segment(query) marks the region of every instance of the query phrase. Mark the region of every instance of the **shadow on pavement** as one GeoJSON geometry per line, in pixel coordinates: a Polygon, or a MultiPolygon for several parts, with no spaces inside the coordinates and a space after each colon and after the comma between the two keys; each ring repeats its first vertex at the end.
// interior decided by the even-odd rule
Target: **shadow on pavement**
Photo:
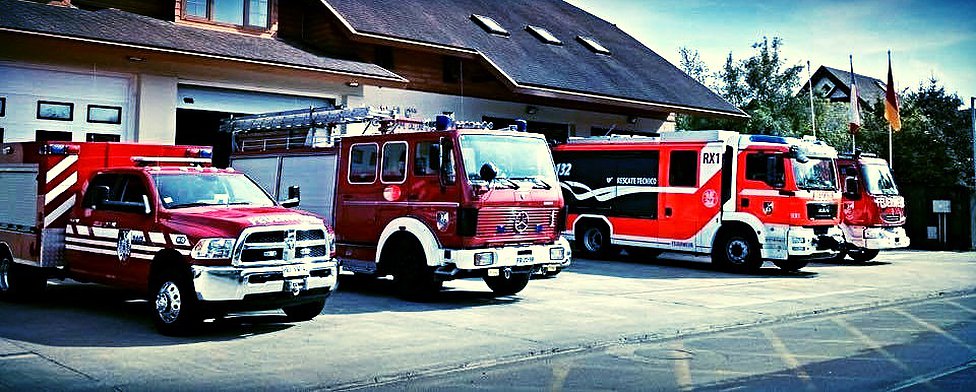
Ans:
{"type": "Polygon", "coordinates": [[[51,346],[90,347],[122,347],[179,345],[208,341],[223,341],[280,331],[291,327],[283,314],[279,316],[264,313],[244,316],[233,316],[204,323],[196,335],[185,337],[168,337],[159,334],[152,324],[149,303],[134,293],[105,286],[72,282],[50,284],[42,296],[35,300],[21,303],[0,302],[0,338],[4,338],[51,346]]]}
{"type": "Polygon", "coordinates": [[[422,302],[405,300],[397,296],[392,280],[360,277],[348,275],[341,275],[339,289],[327,305],[324,314],[358,314],[388,311],[393,312],[418,312],[469,308],[479,306],[491,306],[517,303],[521,300],[518,294],[510,296],[497,296],[490,291],[474,291],[459,289],[451,287],[451,282],[445,282],[445,288],[439,294],[427,301],[422,302]],[[368,301],[362,299],[362,297],[369,297],[368,301]]]}
{"type": "Polygon", "coordinates": [[[697,278],[732,279],[751,278],[813,278],[817,276],[816,272],[803,270],[792,272],[781,269],[768,262],[755,273],[747,274],[723,271],[705,259],[688,256],[666,253],[654,259],[650,259],[623,255],[604,260],[574,259],[573,264],[565,270],[575,273],[627,278],[668,279],[697,278]]]}
{"type": "Polygon", "coordinates": [[[892,264],[891,262],[875,261],[862,262],[858,262],[850,260],[838,261],[827,259],[823,260],[819,260],[815,262],[818,266],[831,267],[868,267],[873,266],[888,265],[892,264]]]}

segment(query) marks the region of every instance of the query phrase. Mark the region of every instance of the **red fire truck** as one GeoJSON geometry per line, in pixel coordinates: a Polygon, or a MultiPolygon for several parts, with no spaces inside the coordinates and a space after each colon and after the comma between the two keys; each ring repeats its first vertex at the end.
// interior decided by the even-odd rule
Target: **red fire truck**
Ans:
{"type": "Polygon", "coordinates": [[[496,295],[516,294],[526,286],[532,273],[545,272],[554,274],[570,263],[569,243],[560,237],[564,220],[563,204],[547,143],[541,135],[505,130],[488,130],[480,123],[454,124],[449,117],[440,116],[434,128],[427,122],[395,118],[362,108],[340,110],[310,109],[237,118],[224,122],[221,131],[233,134],[232,165],[250,174],[272,194],[281,195],[280,183],[299,183],[310,197],[304,208],[329,217],[337,233],[337,248],[343,271],[372,276],[392,275],[399,294],[408,298],[428,298],[439,291],[444,281],[469,277],[482,278],[496,295]],[[376,134],[352,135],[351,131],[337,140],[333,137],[336,127],[365,122],[377,125],[376,134]]]}
{"type": "Polygon", "coordinates": [[[910,245],[910,241],[903,227],[906,219],[904,198],[900,195],[887,162],[872,154],[856,153],[854,154],[841,154],[837,162],[839,171],[844,177],[844,189],[841,227],[845,233],[846,244],[836,258],[842,261],[845,255],[858,262],[866,262],[876,257],[880,250],[906,247],[910,245]]]}
{"type": "MultiPolygon", "coordinates": [[[[292,320],[308,320],[319,314],[336,283],[338,271],[331,232],[320,218],[281,207],[243,173],[209,167],[211,150],[197,147],[115,143],[30,142],[3,145],[0,160],[0,266],[0,296],[27,299],[43,290],[49,277],[100,283],[147,293],[156,327],[164,334],[190,333],[203,319],[231,311],[282,308],[292,320]]],[[[283,204],[297,205],[298,190],[293,191],[295,199],[283,204]]]]}
{"type": "Polygon", "coordinates": [[[797,270],[805,266],[810,259],[832,257],[843,236],[839,228],[838,206],[841,200],[834,161],[837,155],[834,149],[819,142],[761,135],[743,135],[727,131],[680,131],[651,136],[615,136],[574,139],[553,148],[557,171],[569,210],[566,237],[573,239],[584,254],[591,257],[606,256],[624,246],[631,253],[655,256],[663,250],[710,254],[714,263],[731,270],[750,271],[758,269],[766,259],[787,270],[797,270]]]}

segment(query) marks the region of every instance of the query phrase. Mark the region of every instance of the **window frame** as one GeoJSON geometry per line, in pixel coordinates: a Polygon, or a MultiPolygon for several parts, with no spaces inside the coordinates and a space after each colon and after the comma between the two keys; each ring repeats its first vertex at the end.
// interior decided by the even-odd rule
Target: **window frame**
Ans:
{"type": "MultiPolygon", "coordinates": [[[[668,154],[669,159],[668,166],[668,187],[674,187],[697,188],[699,179],[699,172],[700,168],[699,163],[699,150],[671,150],[668,154]],[[693,154],[692,162],[695,164],[693,172],[687,178],[693,181],[689,185],[686,181],[680,184],[675,184],[674,179],[675,168],[681,170],[685,169],[680,165],[676,165],[675,153],[688,153],[693,154]]],[[[684,164],[688,162],[680,162],[684,164]]]]}
{"type": "Polygon", "coordinates": [[[613,53],[604,45],[598,41],[594,38],[590,36],[577,35],[576,40],[593,53],[600,54],[609,56],[613,53]]]}
{"type": "Polygon", "coordinates": [[[469,16],[471,20],[485,31],[490,34],[501,37],[510,37],[511,33],[498,22],[489,16],[473,13],[469,16]]]}
{"type": "Polygon", "coordinates": [[[121,135],[113,133],[86,132],[85,142],[121,142],[121,135]],[[107,137],[113,137],[118,140],[92,140],[98,138],[104,138],[107,137]]]}
{"type": "Polygon", "coordinates": [[[38,100],[36,107],[36,119],[40,120],[61,121],[70,122],[74,121],[74,103],[68,102],[53,101],[43,100],[38,100]],[[67,106],[69,110],[68,114],[68,118],[42,117],[41,114],[41,109],[43,105],[67,106]]]}
{"type": "Polygon", "coordinates": [[[406,182],[409,170],[409,158],[410,154],[409,145],[406,141],[390,141],[383,144],[381,157],[378,163],[379,171],[379,176],[381,184],[402,184],[406,182]],[[399,181],[388,181],[384,178],[383,169],[385,168],[386,156],[386,147],[390,145],[395,145],[400,144],[404,145],[404,161],[402,169],[402,179],[399,181]]]}
{"type": "Polygon", "coordinates": [[[378,143],[374,142],[369,142],[365,143],[358,143],[352,144],[349,148],[349,155],[347,169],[347,184],[364,185],[375,184],[378,178],[380,177],[378,171],[381,161],[380,157],[377,157],[376,163],[373,168],[373,177],[372,181],[364,182],[360,182],[352,181],[351,174],[352,174],[353,156],[353,151],[357,146],[370,145],[374,146],[376,155],[379,156],[381,151],[378,143]]]}
{"type": "Polygon", "coordinates": [[[273,9],[275,0],[267,0],[267,19],[264,25],[258,25],[250,23],[251,0],[243,0],[242,15],[242,23],[238,24],[229,22],[215,20],[215,11],[214,0],[205,0],[206,16],[192,15],[187,12],[187,0],[181,0],[182,10],[181,8],[182,19],[192,21],[239,28],[255,30],[266,31],[270,29],[273,23],[273,9]]]}
{"type": "Polygon", "coordinates": [[[121,124],[122,120],[122,112],[123,110],[121,106],[98,105],[94,104],[88,104],[86,112],[86,122],[90,123],[101,124],[110,124],[117,125],[121,124]],[[117,119],[114,121],[110,121],[92,120],[92,109],[114,109],[117,114],[117,119]]]}
{"type": "MultiPolygon", "coordinates": [[[[417,165],[420,161],[417,155],[427,155],[430,148],[436,145],[440,150],[440,145],[439,141],[431,140],[424,140],[414,143],[414,157],[413,176],[430,177],[438,176],[440,172],[439,164],[440,165],[439,158],[437,163],[438,167],[435,169],[431,167],[431,163],[428,158],[427,166],[426,164],[423,172],[419,172],[417,165]],[[433,173],[427,173],[427,169],[432,169],[433,173]],[[426,149],[422,149],[421,146],[427,146],[426,149]]],[[[440,158],[442,154],[438,154],[440,158]]]]}
{"type": "Polygon", "coordinates": [[[560,46],[565,44],[549,30],[539,26],[533,25],[526,25],[525,30],[545,44],[560,46]]]}

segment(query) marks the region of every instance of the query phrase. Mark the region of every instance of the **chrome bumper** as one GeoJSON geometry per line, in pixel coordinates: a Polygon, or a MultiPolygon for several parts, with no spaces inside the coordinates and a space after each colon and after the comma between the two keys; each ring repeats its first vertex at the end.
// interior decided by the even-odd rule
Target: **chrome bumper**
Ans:
{"type": "Polygon", "coordinates": [[[247,295],[289,292],[296,296],[310,290],[328,288],[330,291],[335,288],[338,271],[336,259],[268,266],[243,267],[233,266],[212,267],[208,266],[192,266],[193,281],[199,301],[229,301],[244,300],[247,295]]]}
{"type": "Polygon", "coordinates": [[[492,248],[449,250],[450,256],[442,261],[446,264],[454,264],[456,268],[463,270],[476,270],[505,267],[544,266],[554,265],[562,268],[570,265],[572,256],[569,244],[564,238],[560,237],[553,244],[539,245],[513,246],[492,248]],[[475,254],[492,253],[494,263],[485,265],[475,265],[475,254]],[[554,253],[559,253],[560,248],[562,252],[562,257],[556,258],[551,257],[554,253]]]}
{"type": "Polygon", "coordinates": [[[788,256],[790,257],[821,256],[827,254],[834,254],[838,251],[837,245],[844,243],[844,235],[840,228],[836,227],[830,227],[825,235],[819,235],[815,233],[813,229],[804,227],[792,227],[788,230],[787,237],[788,256]],[[829,238],[833,243],[830,247],[825,246],[822,242],[829,238]]]}
{"type": "Polygon", "coordinates": [[[877,250],[900,248],[908,247],[910,244],[910,240],[903,227],[866,227],[863,231],[863,237],[860,239],[852,239],[852,243],[860,247],[868,249],[877,250]]]}

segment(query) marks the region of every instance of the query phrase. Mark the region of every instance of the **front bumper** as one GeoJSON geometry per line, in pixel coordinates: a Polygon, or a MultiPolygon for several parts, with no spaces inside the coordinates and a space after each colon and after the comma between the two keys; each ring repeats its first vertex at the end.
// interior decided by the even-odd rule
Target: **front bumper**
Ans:
{"type": "Polygon", "coordinates": [[[864,227],[862,233],[862,238],[853,237],[851,242],[859,247],[868,249],[877,250],[900,248],[908,247],[910,244],[910,240],[903,227],[864,227]]]}
{"type": "Polygon", "coordinates": [[[564,268],[570,265],[572,256],[569,244],[564,238],[560,237],[553,244],[539,245],[509,246],[501,247],[473,249],[445,250],[445,257],[443,261],[445,265],[452,265],[459,270],[482,270],[503,267],[545,267],[554,266],[558,268],[564,268]],[[476,254],[492,253],[492,264],[475,265],[476,254]],[[550,257],[561,252],[561,257],[556,258],[550,257]]]}
{"type": "Polygon", "coordinates": [[[278,265],[249,267],[231,266],[210,267],[206,266],[192,266],[193,282],[199,300],[208,302],[247,301],[249,296],[260,297],[270,294],[287,293],[297,298],[308,292],[327,295],[336,287],[338,271],[336,259],[278,265]]]}
{"type": "Polygon", "coordinates": [[[828,227],[826,234],[817,234],[814,229],[805,227],[792,227],[788,229],[787,237],[788,257],[792,259],[815,258],[823,258],[830,257],[836,254],[840,247],[844,242],[844,235],[840,228],[836,227],[828,227]]]}

